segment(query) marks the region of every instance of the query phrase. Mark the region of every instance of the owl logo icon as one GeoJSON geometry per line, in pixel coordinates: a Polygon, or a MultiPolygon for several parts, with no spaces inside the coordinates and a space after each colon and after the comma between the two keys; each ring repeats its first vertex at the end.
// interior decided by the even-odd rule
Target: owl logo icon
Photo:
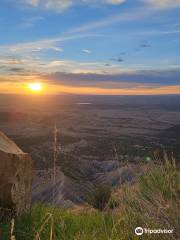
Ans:
{"type": "Polygon", "coordinates": [[[135,234],[139,236],[143,234],[143,228],[141,227],[136,227],[135,230],[135,234]]]}

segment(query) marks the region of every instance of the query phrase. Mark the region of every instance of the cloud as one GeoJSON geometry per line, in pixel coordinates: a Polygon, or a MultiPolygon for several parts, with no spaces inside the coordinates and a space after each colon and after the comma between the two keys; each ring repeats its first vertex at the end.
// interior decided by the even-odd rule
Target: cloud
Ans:
{"type": "Polygon", "coordinates": [[[161,9],[165,8],[169,8],[180,7],[180,0],[140,0],[151,6],[158,8],[163,8],[161,9]]]}
{"type": "Polygon", "coordinates": [[[34,52],[37,52],[45,50],[50,50],[59,52],[63,52],[64,51],[63,48],[59,47],[58,45],[63,42],[72,40],[77,39],[85,38],[90,37],[100,37],[103,35],[97,34],[79,34],[73,35],[75,34],[71,35],[61,36],[54,38],[44,39],[36,41],[23,43],[20,43],[12,45],[7,45],[1,46],[0,44],[0,54],[1,56],[5,55],[5,56],[14,54],[15,55],[23,56],[27,55],[32,56],[33,51],[34,52]]]}
{"type": "MultiPolygon", "coordinates": [[[[23,73],[44,74],[48,74],[58,72],[64,72],[74,74],[96,74],[103,75],[105,80],[107,76],[118,76],[123,78],[120,80],[129,81],[131,76],[133,81],[142,81],[142,79],[155,79],[152,81],[158,80],[160,75],[164,81],[168,78],[174,80],[178,76],[180,82],[180,74],[174,70],[180,69],[180,65],[169,62],[167,63],[161,62],[163,63],[156,62],[151,66],[133,64],[126,67],[120,65],[122,59],[117,58],[115,63],[111,62],[110,64],[106,62],[101,62],[95,61],[89,62],[58,59],[52,60],[51,59],[39,58],[33,55],[31,56],[22,54],[22,56],[15,57],[14,55],[7,57],[1,55],[0,60],[0,66],[2,66],[0,72],[4,74],[8,74],[8,73],[12,74],[12,69],[20,68],[24,69],[23,73]],[[152,69],[162,69],[162,71],[158,70],[150,71],[152,69]],[[130,76],[127,79],[127,74],[130,76]],[[171,68],[173,71],[169,72],[171,68]],[[166,72],[163,70],[167,70],[166,72]]],[[[114,80],[117,77],[113,77],[114,80]]]]}
{"type": "Polygon", "coordinates": [[[51,9],[57,11],[55,10],[62,11],[68,8],[73,5],[73,1],[71,0],[60,0],[62,1],[56,0],[44,0],[41,2],[41,6],[46,8],[47,9],[51,9]]]}
{"type": "Polygon", "coordinates": [[[32,27],[35,23],[39,21],[43,21],[44,19],[44,17],[40,16],[36,16],[34,17],[25,19],[22,24],[18,25],[21,27],[32,27]]]}
{"type": "Polygon", "coordinates": [[[110,16],[107,17],[98,21],[95,21],[81,26],[73,29],[68,33],[77,33],[89,31],[89,30],[93,30],[101,28],[110,26],[114,24],[120,23],[127,22],[140,19],[146,16],[151,12],[149,11],[148,13],[145,8],[137,8],[132,11],[126,12],[123,13],[110,16]]]}
{"type": "Polygon", "coordinates": [[[124,61],[123,58],[119,57],[120,58],[112,58],[113,61],[119,62],[123,62],[124,61]]]}
{"type": "Polygon", "coordinates": [[[24,0],[24,2],[30,6],[34,7],[38,7],[59,12],[61,12],[65,10],[74,5],[79,5],[86,4],[92,6],[90,5],[99,4],[109,4],[116,5],[124,3],[127,0],[75,0],[77,1],[73,0],[24,0]]]}
{"type": "Polygon", "coordinates": [[[61,72],[81,73],[87,73],[108,74],[119,73],[121,70],[117,64],[111,64],[109,67],[105,66],[105,62],[83,62],[67,60],[51,60],[38,58],[34,56],[24,56],[20,57],[20,56],[16,59],[14,56],[10,57],[2,57],[1,55],[0,60],[0,66],[4,66],[0,70],[1,73],[6,73],[4,74],[12,73],[11,69],[14,68],[24,68],[24,72],[38,73],[45,74],[62,71],[61,72]]]}
{"type": "MultiPolygon", "coordinates": [[[[4,77],[0,75],[0,92],[22,93],[23,89],[23,84],[25,88],[27,83],[28,82],[37,81],[41,81],[47,89],[46,88],[47,93],[57,94],[63,92],[69,93],[88,94],[131,94],[135,95],[142,94],[157,94],[180,93],[180,84],[168,85],[164,85],[157,83],[145,82],[145,83],[133,81],[125,81],[119,76],[112,75],[94,74],[75,74],[59,72],[58,73],[45,75],[39,74],[19,75],[10,75],[4,77]]],[[[121,77],[123,78],[124,73],[121,77]]],[[[130,76],[127,72],[126,74],[130,76]]]]}
{"type": "Polygon", "coordinates": [[[25,4],[26,4],[32,7],[36,7],[45,9],[50,10],[58,11],[60,12],[68,8],[73,5],[73,1],[71,0],[23,0],[25,4]]]}
{"type": "MultiPolygon", "coordinates": [[[[123,93],[128,94],[149,94],[162,93],[160,90],[164,89],[163,93],[173,93],[177,93],[178,89],[180,90],[180,66],[177,65],[175,69],[164,69],[138,70],[120,69],[119,65],[108,65],[107,67],[105,63],[90,62],[88,63],[58,60],[56,61],[48,61],[24,59],[25,60],[6,59],[6,63],[4,59],[0,60],[0,65],[6,68],[4,72],[1,71],[0,78],[0,82],[6,84],[8,81],[16,83],[33,81],[33,79],[43,82],[50,89],[54,89],[53,93],[60,91],[65,91],[73,93],[108,94],[119,94],[123,93]]],[[[5,87],[10,90],[11,84],[5,87]]]]}
{"type": "Polygon", "coordinates": [[[93,51],[86,49],[84,49],[81,51],[87,54],[91,54],[92,52],[93,51]]]}
{"type": "Polygon", "coordinates": [[[25,2],[26,3],[30,5],[36,7],[34,6],[38,6],[38,4],[39,0],[24,0],[25,2]]]}
{"type": "Polygon", "coordinates": [[[12,76],[0,77],[0,81],[7,83],[9,78],[10,80],[9,85],[14,82],[25,82],[32,81],[32,79],[38,79],[45,84],[52,93],[64,92],[84,94],[131,94],[135,95],[142,94],[142,95],[149,94],[175,94],[180,93],[180,82],[179,78],[180,74],[180,68],[175,70],[161,70],[139,71],[127,72],[116,74],[111,74],[79,73],[74,73],[58,72],[50,74],[24,75],[18,77],[14,75],[12,76]]]}
{"type": "MultiPolygon", "coordinates": [[[[105,4],[118,5],[123,3],[127,1],[128,0],[20,0],[23,1],[30,6],[34,7],[38,7],[43,8],[49,10],[60,11],[60,12],[74,5],[86,4],[87,5],[93,5],[98,4],[96,5],[102,4],[100,5],[105,4]]],[[[161,9],[166,8],[171,8],[180,7],[180,0],[138,0],[153,7],[161,9]]]]}
{"type": "Polygon", "coordinates": [[[115,5],[120,4],[125,2],[127,0],[106,0],[105,2],[109,4],[114,4],[115,5]]]}
{"type": "Polygon", "coordinates": [[[20,72],[25,70],[23,69],[24,68],[14,67],[10,69],[12,72],[20,72]]]}
{"type": "Polygon", "coordinates": [[[114,74],[118,73],[122,71],[117,64],[111,64],[107,69],[107,66],[104,65],[107,63],[103,62],[85,62],[62,60],[54,60],[56,61],[45,62],[47,63],[43,66],[39,66],[35,68],[37,68],[43,72],[47,73],[50,72],[59,72],[59,71],[63,72],[67,72],[75,74],[84,73],[84,74],[88,73],[95,74],[114,74]]]}
{"type": "Polygon", "coordinates": [[[62,51],[61,52],[64,50],[61,48],[56,46],[57,42],[61,40],[59,39],[46,39],[48,40],[43,40],[32,42],[25,43],[21,43],[13,45],[5,46],[0,46],[0,53],[2,52],[6,53],[17,54],[19,55],[24,54],[28,54],[28,53],[32,54],[32,52],[38,52],[44,50],[62,51]]]}
{"type": "Polygon", "coordinates": [[[128,71],[116,74],[106,74],[84,73],[72,73],[58,72],[51,74],[47,75],[49,79],[57,80],[57,84],[58,82],[70,85],[77,84],[77,81],[79,85],[94,86],[95,82],[97,82],[101,85],[103,83],[109,82],[114,83],[126,83],[129,88],[130,84],[130,83],[141,85],[147,84],[148,85],[169,86],[169,85],[173,86],[174,85],[180,85],[180,69],[176,69],[174,70],[141,70],[136,70],[129,72],[128,71]]]}
{"type": "Polygon", "coordinates": [[[141,44],[140,45],[141,48],[147,48],[151,47],[151,45],[147,40],[143,40],[141,44]]]}
{"type": "MultiPolygon", "coordinates": [[[[57,12],[61,12],[75,5],[85,5],[85,4],[89,6],[98,5],[103,5],[107,4],[112,5],[118,5],[123,3],[127,1],[128,0],[20,0],[32,7],[37,7],[48,10],[52,10],[57,12]]],[[[141,2],[142,2],[151,7],[157,8],[160,9],[171,8],[180,7],[180,0],[137,0],[141,2]]]]}

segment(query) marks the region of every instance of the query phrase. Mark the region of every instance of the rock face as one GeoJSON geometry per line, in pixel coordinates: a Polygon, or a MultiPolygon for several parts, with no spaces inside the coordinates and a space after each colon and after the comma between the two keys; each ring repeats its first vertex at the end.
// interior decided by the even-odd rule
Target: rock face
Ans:
{"type": "Polygon", "coordinates": [[[17,145],[1,132],[0,133],[0,209],[10,209],[14,211],[18,215],[24,211],[30,208],[31,202],[31,197],[32,175],[32,161],[30,156],[22,151],[17,145]]]}

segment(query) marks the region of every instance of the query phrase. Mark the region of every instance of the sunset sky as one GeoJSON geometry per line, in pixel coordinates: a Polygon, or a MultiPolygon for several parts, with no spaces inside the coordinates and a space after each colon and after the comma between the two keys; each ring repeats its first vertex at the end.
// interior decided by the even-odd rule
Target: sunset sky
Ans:
{"type": "Polygon", "coordinates": [[[43,87],[41,93],[50,94],[66,93],[89,94],[129,94],[144,94],[180,94],[180,0],[1,0],[0,11],[0,93],[15,93],[22,94],[31,92],[28,83],[41,83],[43,87]]]}

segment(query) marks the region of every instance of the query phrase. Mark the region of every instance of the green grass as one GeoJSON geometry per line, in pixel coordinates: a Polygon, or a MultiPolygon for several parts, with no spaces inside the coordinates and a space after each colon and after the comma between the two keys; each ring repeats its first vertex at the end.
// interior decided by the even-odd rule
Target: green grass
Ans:
{"type": "MultiPolygon", "coordinates": [[[[118,240],[155,239],[164,240],[177,239],[180,234],[178,231],[179,221],[178,217],[179,213],[179,186],[180,174],[175,165],[174,161],[165,160],[164,166],[154,165],[154,169],[150,171],[145,175],[139,179],[137,183],[133,185],[124,185],[113,193],[109,204],[103,212],[98,211],[90,208],[76,211],[50,207],[42,205],[37,205],[32,208],[31,212],[25,214],[15,220],[15,232],[16,240],[33,240],[42,227],[40,235],[40,240],[50,240],[51,226],[53,231],[54,239],[59,240],[118,240]],[[134,229],[138,226],[154,229],[159,228],[174,229],[174,234],[154,234],[150,235],[146,234],[141,237],[139,237],[134,234],[134,229]]],[[[1,240],[5,240],[9,239],[10,225],[9,223],[1,223],[2,235],[1,240]]]]}
{"type": "MultiPolygon", "coordinates": [[[[31,239],[35,236],[43,222],[43,218],[45,221],[45,216],[50,213],[52,214],[54,223],[53,230],[55,239],[61,239],[65,240],[80,239],[88,240],[97,239],[108,239],[110,238],[114,220],[111,214],[106,213],[102,213],[94,211],[90,213],[85,212],[77,213],[73,212],[69,210],[63,210],[59,208],[54,208],[41,205],[36,205],[31,211],[31,212],[22,216],[18,219],[16,219],[15,235],[17,240],[31,239]]],[[[41,234],[41,239],[48,239],[50,232],[51,221],[49,221],[44,228],[41,234]]],[[[9,230],[10,228],[9,224],[5,225],[4,223],[4,230],[7,234],[2,238],[3,240],[8,239],[9,230]]]]}
{"type": "Polygon", "coordinates": [[[164,165],[159,166],[155,165],[153,169],[139,179],[138,183],[133,186],[125,185],[117,191],[114,194],[111,201],[111,207],[114,202],[117,207],[115,209],[116,213],[124,217],[123,235],[127,234],[127,239],[135,239],[127,233],[127,228],[132,229],[138,226],[145,228],[157,229],[159,228],[174,229],[174,235],[159,235],[143,236],[143,239],[177,239],[180,234],[179,227],[180,222],[179,213],[180,193],[179,189],[180,177],[180,173],[175,165],[175,160],[169,161],[165,155],[165,161],[164,165]]]}

